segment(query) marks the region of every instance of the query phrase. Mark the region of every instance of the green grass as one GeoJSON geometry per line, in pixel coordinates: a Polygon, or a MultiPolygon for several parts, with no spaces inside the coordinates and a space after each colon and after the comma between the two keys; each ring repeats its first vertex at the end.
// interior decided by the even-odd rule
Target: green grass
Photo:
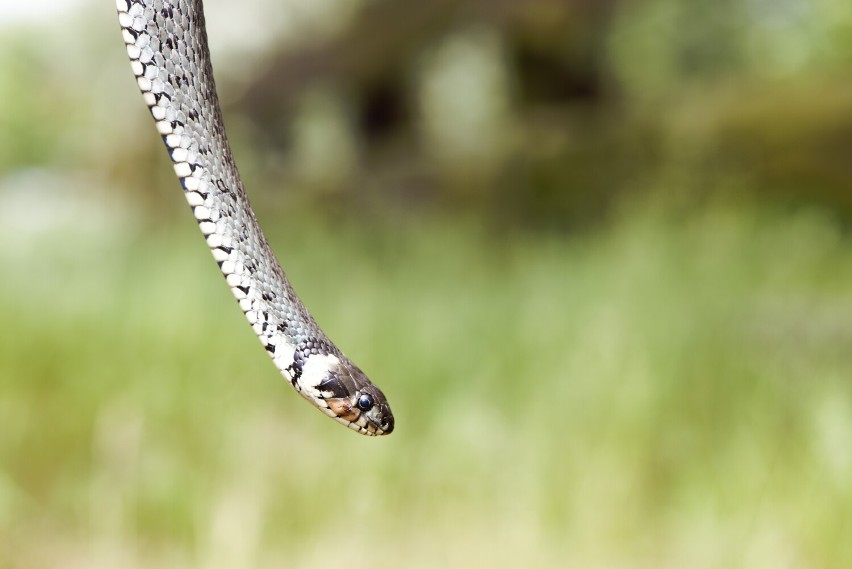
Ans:
{"type": "Polygon", "coordinates": [[[437,220],[369,228],[343,222],[284,226],[270,237],[300,293],[330,335],[385,389],[397,416],[397,433],[379,440],[358,437],[312,410],[279,378],[236,307],[188,216],[124,239],[112,234],[42,234],[0,254],[0,546],[0,567],[352,567],[846,567],[852,563],[852,267],[851,241],[831,219],[812,212],[773,212],[719,205],[699,214],[674,216],[654,207],[634,207],[599,232],[569,239],[477,229],[475,220],[437,220]]]}

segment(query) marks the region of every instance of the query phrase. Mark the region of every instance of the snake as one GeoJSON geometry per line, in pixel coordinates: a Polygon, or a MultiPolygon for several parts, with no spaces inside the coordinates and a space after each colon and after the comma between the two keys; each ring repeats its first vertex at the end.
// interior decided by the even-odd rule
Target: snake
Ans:
{"type": "Polygon", "coordinates": [[[118,18],[133,74],[172,162],[187,201],[209,249],[245,317],[280,373],[301,396],[334,420],[368,437],[392,433],[395,420],[384,393],[328,338],[297,295],[263,233],[246,195],[225,129],[214,79],[202,0],[116,0],[118,18]]]}

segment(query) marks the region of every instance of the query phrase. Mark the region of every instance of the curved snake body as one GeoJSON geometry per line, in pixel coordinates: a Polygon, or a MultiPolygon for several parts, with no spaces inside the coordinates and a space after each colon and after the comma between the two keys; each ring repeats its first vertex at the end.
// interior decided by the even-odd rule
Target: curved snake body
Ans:
{"type": "Polygon", "coordinates": [[[275,365],[295,389],[323,412],[364,435],[380,435],[392,432],[395,421],[383,393],[324,334],[292,288],[260,228],[245,193],[226,135],[213,77],[201,0],[117,0],[118,16],[134,74],[170,156],[188,202],[211,251],[239,305],[275,365]]]}

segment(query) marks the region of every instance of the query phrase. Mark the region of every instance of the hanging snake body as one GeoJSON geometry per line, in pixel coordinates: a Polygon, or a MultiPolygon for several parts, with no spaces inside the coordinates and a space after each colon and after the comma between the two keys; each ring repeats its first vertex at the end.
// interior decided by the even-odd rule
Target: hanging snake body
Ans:
{"type": "Polygon", "coordinates": [[[388,434],[394,429],[394,419],[383,393],[324,334],[293,289],[262,232],[245,193],[224,128],[212,71],[201,0],[117,0],[118,15],[133,73],[167,149],[197,223],[238,304],[276,366],[296,391],[326,414],[366,436],[388,434]]]}

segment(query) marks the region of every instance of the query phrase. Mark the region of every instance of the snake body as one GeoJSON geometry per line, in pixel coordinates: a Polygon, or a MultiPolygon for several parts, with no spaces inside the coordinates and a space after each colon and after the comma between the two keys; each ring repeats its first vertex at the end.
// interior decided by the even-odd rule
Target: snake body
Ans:
{"type": "Polygon", "coordinates": [[[189,205],[213,255],[246,318],[279,371],[302,396],[332,418],[364,435],[390,434],[394,427],[394,419],[384,394],[324,334],[293,289],[262,232],[244,190],[225,131],[212,71],[201,0],[117,0],[118,15],[132,70],[171,159],[189,205]]]}

